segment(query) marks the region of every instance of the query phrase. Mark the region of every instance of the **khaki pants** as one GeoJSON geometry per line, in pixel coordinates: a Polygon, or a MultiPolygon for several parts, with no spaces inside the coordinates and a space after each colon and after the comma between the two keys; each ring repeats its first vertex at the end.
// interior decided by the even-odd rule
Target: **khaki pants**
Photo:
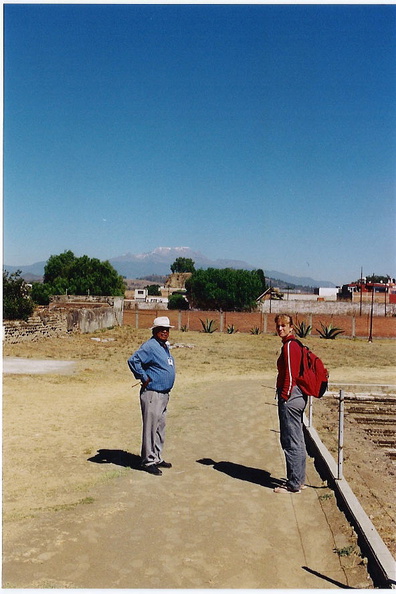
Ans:
{"type": "Polygon", "coordinates": [[[164,444],[167,406],[169,399],[169,393],[162,393],[150,390],[143,390],[140,395],[140,400],[143,424],[142,435],[142,447],[141,452],[142,462],[142,466],[146,466],[160,463],[162,460],[162,451],[164,444]]]}

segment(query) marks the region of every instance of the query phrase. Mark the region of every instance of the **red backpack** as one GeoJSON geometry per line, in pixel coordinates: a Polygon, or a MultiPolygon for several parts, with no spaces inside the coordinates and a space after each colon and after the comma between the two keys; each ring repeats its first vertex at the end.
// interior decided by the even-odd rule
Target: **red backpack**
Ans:
{"type": "Polygon", "coordinates": [[[301,346],[302,352],[301,362],[299,375],[296,380],[297,385],[306,396],[313,396],[320,399],[328,389],[328,379],[329,375],[321,359],[312,352],[307,346],[302,344],[299,340],[295,339],[297,343],[301,346]]]}

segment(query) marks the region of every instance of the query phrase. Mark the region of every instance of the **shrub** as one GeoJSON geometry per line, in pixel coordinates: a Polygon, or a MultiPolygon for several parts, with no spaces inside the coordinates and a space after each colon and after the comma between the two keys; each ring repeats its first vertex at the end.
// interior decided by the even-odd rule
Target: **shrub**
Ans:
{"type": "Polygon", "coordinates": [[[233,324],[229,325],[228,324],[226,332],[229,334],[237,333],[238,331],[233,324]]]}
{"type": "Polygon", "coordinates": [[[13,320],[23,319],[25,322],[34,311],[34,304],[29,293],[29,288],[24,279],[20,277],[22,271],[18,270],[14,273],[10,274],[6,271],[3,272],[3,311],[4,319],[13,320]]]}
{"type": "Polygon", "coordinates": [[[333,340],[340,334],[344,333],[345,331],[339,328],[333,327],[332,324],[326,326],[322,323],[320,323],[321,325],[321,330],[317,329],[316,329],[322,338],[327,339],[333,339],[333,340]]]}
{"type": "Polygon", "coordinates": [[[256,300],[262,291],[262,276],[255,271],[239,270],[229,268],[221,269],[208,268],[196,270],[186,282],[187,297],[192,308],[206,311],[210,310],[235,311],[252,311],[256,309],[257,305],[256,300]]]}
{"type": "Polygon", "coordinates": [[[297,336],[301,338],[305,338],[306,337],[310,334],[312,330],[312,326],[303,321],[303,322],[294,325],[294,329],[297,336]]]}
{"type": "Polygon", "coordinates": [[[168,309],[173,310],[188,310],[189,308],[189,304],[188,302],[182,294],[178,293],[173,293],[175,294],[170,295],[168,302],[168,309]]]}
{"type": "Polygon", "coordinates": [[[212,333],[216,331],[217,329],[215,322],[213,319],[209,319],[207,318],[204,322],[201,318],[200,321],[201,323],[203,328],[203,332],[206,333],[212,333]]]}

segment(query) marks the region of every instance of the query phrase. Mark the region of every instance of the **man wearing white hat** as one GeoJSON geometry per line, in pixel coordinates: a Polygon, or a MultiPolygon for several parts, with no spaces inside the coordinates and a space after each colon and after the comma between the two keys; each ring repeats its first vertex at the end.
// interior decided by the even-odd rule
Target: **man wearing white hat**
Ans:
{"type": "Polygon", "coordinates": [[[155,319],[152,328],[152,335],[128,360],[128,365],[137,380],[141,380],[140,400],[143,424],[141,458],[142,469],[154,475],[162,475],[161,468],[171,468],[171,463],[163,461],[162,452],[164,443],[167,405],[169,400],[169,396],[175,380],[175,367],[174,360],[169,350],[169,329],[172,328],[168,317],[162,316],[155,319]]]}

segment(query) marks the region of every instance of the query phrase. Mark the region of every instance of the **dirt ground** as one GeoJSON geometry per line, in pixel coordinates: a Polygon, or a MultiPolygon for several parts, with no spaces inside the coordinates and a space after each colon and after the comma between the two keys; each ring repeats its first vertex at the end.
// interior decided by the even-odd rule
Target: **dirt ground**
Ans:
{"type": "MultiPolygon", "coordinates": [[[[110,520],[123,512],[131,491],[144,497],[147,479],[170,481],[169,476],[158,479],[136,471],[140,446],[141,423],[136,382],[126,367],[126,359],[149,336],[147,331],[124,327],[88,335],[72,336],[4,347],[4,357],[70,361],[75,365],[60,373],[30,374],[6,373],[3,382],[3,587],[43,588],[106,587],[102,567],[106,546],[98,551],[97,563],[92,569],[91,584],[62,578],[62,568],[53,567],[53,578],[39,571],[46,564],[56,564],[56,549],[69,544],[70,555],[75,554],[79,536],[70,531],[71,513],[87,546],[99,546],[95,527],[101,513],[110,520]],[[56,527],[56,535],[47,551],[43,537],[56,527]]],[[[273,408],[273,388],[279,339],[273,336],[229,335],[173,332],[171,336],[178,373],[169,413],[166,457],[177,461],[176,443],[188,443],[187,470],[180,464],[169,472],[187,481],[185,492],[161,488],[161,497],[177,497],[176,513],[180,520],[192,514],[187,474],[201,461],[202,482],[194,526],[209,525],[215,532],[235,524],[241,543],[239,560],[232,547],[220,542],[227,562],[223,567],[216,566],[217,549],[213,548],[213,566],[198,575],[195,570],[203,554],[189,534],[181,532],[177,521],[170,524],[168,533],[174,547],[192,546],[185,551],[183,567],[169,567],[169,575],[159,577],[145,570],[143,583],[126,587],[254,588],[291,586],[265,583],[269,568],[262,568],[263,575],[253,573],[245,553],[261,547],[238,516],[246,499],[234,500],[235,492],[225,489],[218,493],[222,508],[213,505],[213,491],[216,487],[206,471],[232,452],[233,463],[246,464],[246,458],[256,455],[253,466],[260,469],[260,450],[269,446],[265,441],[255,444],[252,435],[260,435],[260,416],[273,408]],[[259,413],[247,418],[243,414],[243,382],[259,387],[259,413]],[[243,563],[238,582],[234,577],[235,565],[243,563]],[[236,442],[229,433],[229,427],[238,428],[236,442]]],[[[396,553],[395,465],[350,419],[347,425],[345,476],[391,552],[396,553]]],[[[332,381],[374,384],[395,384],[395,354],[393,341],[377,341],[371,344],[349,340],[323,341],[316,340],[313,347],[329,366],[332,381]]],[[[334,549],[348,587],[362,588],[372,587],[354,532],[336,505],[331,491],[321,484],[320,501],[334,534],[334,549]]],[[[315,403],[314,424],[327,447],[334,448],[337,419],[334,399],[327,397],[315,403]]],[[[133,537],[139,540],[139,555],[130,561],[138,575],[150,553],[150,535],[137,526],[133,537]]],[[[161,501],[156,501],[155,523],[168,521],[160,515],[161,501]]],[[[319,581],[313,588],[337,587],[319,581]]],[[[144,507],[136,507],[137,518],[145,512],[144,507]]],[[[209,534],[204,546],[214,546],[209,534]]],[[[72,567],[73,556],[62,561],[72,567]]],[[[87,555],[79,549],[81,564],[87,555]]],[[[253,492],[253,498],[261,497],[261,492],[253,492]]]]}

